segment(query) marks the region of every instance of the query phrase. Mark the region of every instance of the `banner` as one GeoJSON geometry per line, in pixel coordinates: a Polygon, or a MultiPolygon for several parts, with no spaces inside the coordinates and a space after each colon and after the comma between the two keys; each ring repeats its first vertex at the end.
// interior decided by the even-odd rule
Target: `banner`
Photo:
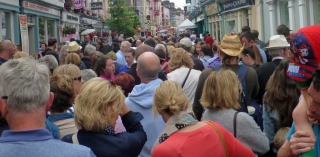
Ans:
{"type": "Polygon", "coordinates": [[[250,5],[254,5],[254,1],[250,0],[233,0],[235,1],[228,2],[222,5],[222,10],[223,12],[233,10],[239,8],[245,7],[250,5]]]}
{"type": "Polygon", "coordinates": [[[20,25],[21,39],[21,43],[22,51],[23,51],[29,54],[29,43],[28,30],[27,19],[27,15],[24,15],[20,14],[19,17],[20,25]]]}

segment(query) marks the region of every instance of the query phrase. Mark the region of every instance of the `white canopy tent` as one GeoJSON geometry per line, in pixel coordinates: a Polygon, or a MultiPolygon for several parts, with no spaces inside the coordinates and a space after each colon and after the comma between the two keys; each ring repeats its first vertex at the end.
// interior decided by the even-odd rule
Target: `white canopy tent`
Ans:
{"type": "Polygon", "coordinates": [[[180,29],[186,29],[197,28],[197,26],[188,19],[185,20],[185,21],[180,24],[177,28],[180,29]]]}

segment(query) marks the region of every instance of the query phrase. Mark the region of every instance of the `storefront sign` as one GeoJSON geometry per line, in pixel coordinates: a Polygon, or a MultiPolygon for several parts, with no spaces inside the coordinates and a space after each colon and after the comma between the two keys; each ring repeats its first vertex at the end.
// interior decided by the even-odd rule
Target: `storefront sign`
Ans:
{"type": "Polygon", "coordinates": [[[23,51],[29,54],[29,43],[28,30],[27,19],[27,15],[23,15],[21,14],[19,15],[20,25],[20,29],[21,39],[22,51],[23,51]]]}
{"type": "Polygon", "coordinates": [[[198,16],[197,15],[196,22],[202,21],[200,20],[204,20],[204,15],[202,14],[198,16]]]}
{"type": "Polygon", "coordinates": [[[85,0],[73,0],[74,4],[74,9],[80,9],[84,8],[85,2],[85,0]]]}
{"type": "Polygon", "coordinates": [[[254,3],[254,1],[250,0],[233,0],[233,1],[225,3],[224,5],[223,3],[222,10],[223,12],[228,11],[239,8],[244,7],[251,5],[255,4],[254,3]]]}
{"type": "Polygon", "coordinates": [[[62,21],[66,22],[71,23],[79,24],[79,19],[80,19],[79,15],[75,14],[70,14],[69,12],[65,11],[63,11],[62,14],[62,21]]]}
{"type": "Polygon", "coordinates": [[[186,3],[191,3],[191,0],[186,0],[186,3]]]}
{"type": "Polygon", "coordinates": [[[60,16],[60,11],[58,10],[53,9],[49,8],[39,5],[25,1],[24,2],[24,6],[25,8],[34,10],[43,12],[55,15],[60,16]]]}
{"type": "Polygon", "coordinates": [[[219,12],[218,7],[216,3],[212,3],[214,4],[211,4],[205,7],[205,11],[207,16],[218,13],[219,12]]]}
{"type": "Polygon", "coordinates": [[[64,7],[64,2],[66,1],[62,0],[40,0],[46,2],[46,3],[50,3],[50,4],[62,7],[64,7]]]}
{"type": "Polygon", "coordinates": [[[103,2],[91,2],[91,10],[102,10],[103,8],[103,2]]]}

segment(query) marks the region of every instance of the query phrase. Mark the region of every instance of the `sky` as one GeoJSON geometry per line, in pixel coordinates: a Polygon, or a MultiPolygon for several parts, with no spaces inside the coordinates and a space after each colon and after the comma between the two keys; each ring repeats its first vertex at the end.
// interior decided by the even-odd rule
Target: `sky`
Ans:
{"type": "Polygon", "coordinates": [[[185,6],[186,5],[185,1],[186,3],[186,0],[170,0],[170,2],[174,2],[176,7],[180,7],[182,10],[184,5],[185,6]]]}

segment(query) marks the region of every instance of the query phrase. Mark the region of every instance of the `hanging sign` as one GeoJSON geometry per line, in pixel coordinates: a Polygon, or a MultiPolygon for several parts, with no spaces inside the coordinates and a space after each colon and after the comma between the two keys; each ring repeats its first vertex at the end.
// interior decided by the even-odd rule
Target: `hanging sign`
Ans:
{"type": "Polygon", "coordinates": [[[74,9],[80,9],[84,8],[85,4],[85,0],[73,0],[74,4],[74,9]]]}
{"type": "Polygon", "coordinates": [[[19,15],[20,25],[20,29],[21,39],[22,51],[23,51],[29,54],[29,45],[28,30],[27,19],[27,15],[23,15],[21,14],[19,15]]]}

